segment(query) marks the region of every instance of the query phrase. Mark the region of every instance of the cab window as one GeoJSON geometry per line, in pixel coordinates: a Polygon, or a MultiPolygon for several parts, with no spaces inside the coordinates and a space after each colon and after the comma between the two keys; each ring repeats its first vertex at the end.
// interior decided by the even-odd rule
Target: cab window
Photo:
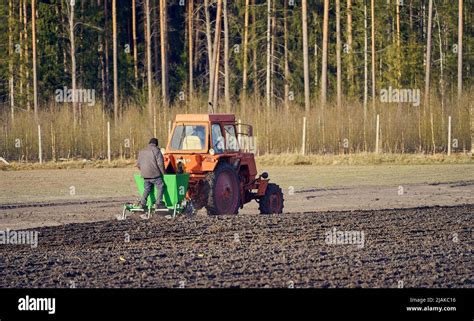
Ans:
{"type": "Polygon", "coordinates": [[[221,128],[219,124],[212,124],[211,129],[212,142],[212,146],[211,146],[216,154],[223,153],[224,151],[224,137],[222,134],[221,128]]]}
{"type": "Polygon", "coordinates": [[[230,124],[224,126],[226,138],[226,150],[235,151],[239,151],[240,149],[238,141],[235,130],[235,126],[230,124]]]}
{"type": "Polygon", "coordinates": [[[174,130],[171,141],[171,146],[170,146],[172,150],[201,150],[205,148],[206,129],[204,125],[177,125],[174,130]]]}

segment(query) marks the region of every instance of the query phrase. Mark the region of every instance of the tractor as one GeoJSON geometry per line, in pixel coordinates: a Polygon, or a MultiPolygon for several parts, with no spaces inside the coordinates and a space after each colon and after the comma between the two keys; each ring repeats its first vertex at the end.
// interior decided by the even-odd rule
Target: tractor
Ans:
{"type": "MultiPolygon", "coordinates": [[[[206,208],[208,215],[238,214],[239,209],[254,199],[259,205],[260,214],[275,214],[282,213],[284,205],[283,193],[280,187],[276,184],[269,182],[268,173],[264,172],[258,176],[255,160],[253,153],[244,151],[239,144],[239,140],[252,137],[252,126],[236,123],[235,114],[177,114],[175,119],[166,149],[162,148],[164,159],[165,173],[164,177],[165,189],[163,200],[169,209],[180,212],[195,213],[198,209],[206,208]],[[246,128],[245,132],[240,129],[246,128]]],[[[144,189],[137,174],[135,180],[140,192],[144,189]]]]}

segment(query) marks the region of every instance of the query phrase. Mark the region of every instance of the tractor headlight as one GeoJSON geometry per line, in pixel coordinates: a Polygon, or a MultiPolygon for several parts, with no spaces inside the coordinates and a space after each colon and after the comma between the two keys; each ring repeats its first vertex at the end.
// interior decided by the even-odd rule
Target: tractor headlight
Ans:
{"type": "Polygon", "coordinates": [[[209,153],[210,155],[214,155],[215,153],[214,149],[210,148],[212,149],[209,149],[209,153]]]}

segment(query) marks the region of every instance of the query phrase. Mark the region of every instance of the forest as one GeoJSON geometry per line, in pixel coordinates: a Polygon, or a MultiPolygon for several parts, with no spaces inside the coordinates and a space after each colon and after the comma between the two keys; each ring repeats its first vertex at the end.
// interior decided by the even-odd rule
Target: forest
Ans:
{"type": "Polygon", "coordinates": [[[107,131],[111,132],[112,158],[133,158],[152,135],[158,137],[161,145],[166,145],[171,121],[176,113],[235,113],[240,122],[254,125],[257,154],[302,153],[311,154],[392,153],[466,153],[474,149],[474,114],[472,72],[474,57],[472,1],[454,0],[203,0],[3,0],[0,4],[0,156],[8,160],[26,161],[72,159],[107,159],[107,131]]]}

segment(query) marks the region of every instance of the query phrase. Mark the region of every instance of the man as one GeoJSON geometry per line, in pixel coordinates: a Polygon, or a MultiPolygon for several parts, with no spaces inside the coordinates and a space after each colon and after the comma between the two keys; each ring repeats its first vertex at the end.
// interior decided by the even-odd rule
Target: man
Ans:
{"type": "Polygon", "coordinates": [[[163,156],[158,146],[158,141],[155,137],[149,140],[149,145],[140,151],[138,157],[137,166],[140,170],[141,174],[144,179],[144,192],[141,201],[141,205],[145,211],[148,211],[147,204],[147,199],[154,184],[157,191],[157,200],[156,209],[166,209],[166,207],[162,201],[163,193],[163,186],[164,164],[163,156]]]}
{"type": "Polygon", "coordinates": [[[193,133],[192,135],[199,137],[201,144],[201,148],[204,148],[205,144],[205,130],[203,126],[199,125],[193,127],[193,133]]]}

